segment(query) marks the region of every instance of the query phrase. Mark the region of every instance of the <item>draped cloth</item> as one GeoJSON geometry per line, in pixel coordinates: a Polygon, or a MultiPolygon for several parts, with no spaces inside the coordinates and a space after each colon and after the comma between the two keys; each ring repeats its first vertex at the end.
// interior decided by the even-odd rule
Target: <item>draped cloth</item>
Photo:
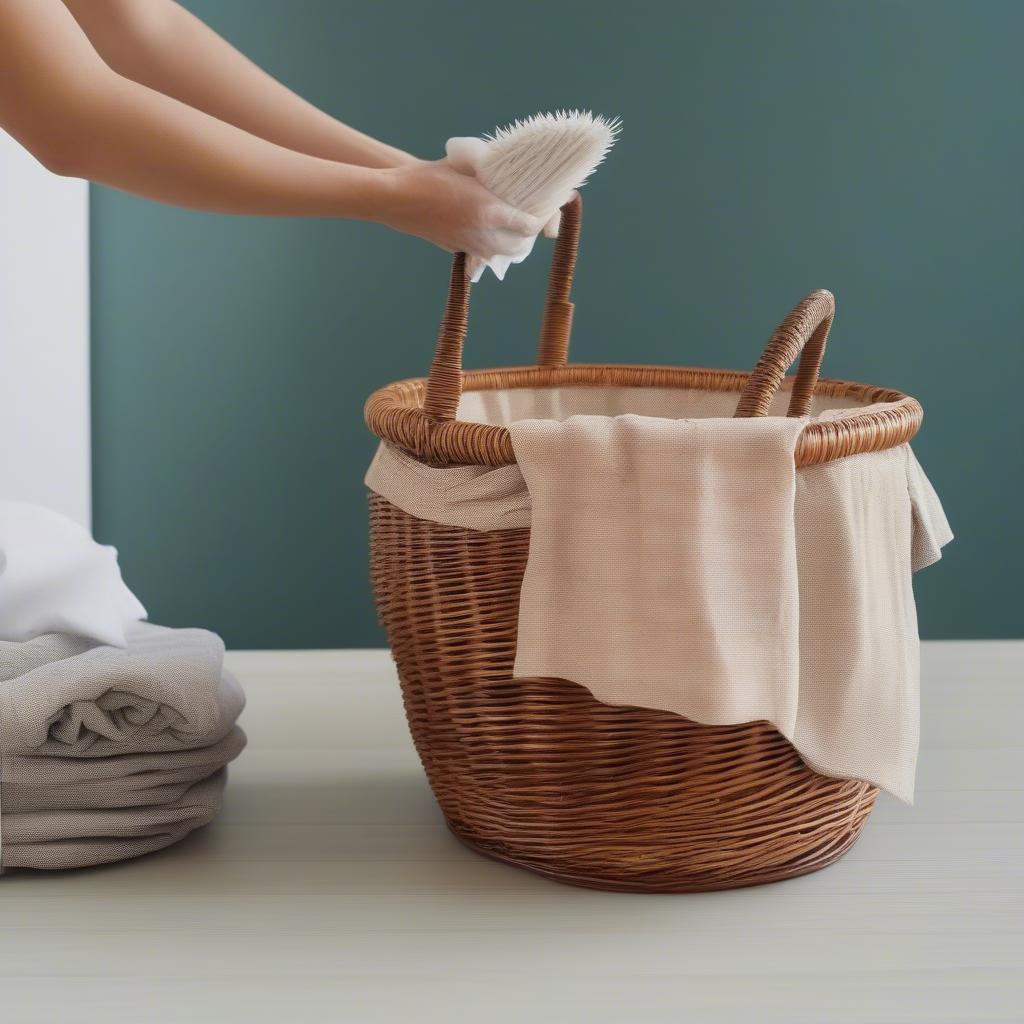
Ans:
{"type": "MultiPolygon", "coordinates": [[[[530,547],[520,600],[515,677],[561,677],[585,686],[604,703],[667,710],[707,725],[767,720],[790,740],[808,765],[822,774],[868,781],[911,803],[919,732],[919,645],[911,573],[936,560],[952,535],[937,497],[908,444],[797,470],[792,454],[805,421],[778,416],[747,419],[588,414],[556,419],[512,419],[510,430],[517,466],[428,468],[389,445],[381,445],[366,477],[369,488],[411,515],[452,526],[482,530],[531,528],[530,547]]],[[[850,414],[842,410],[818,410],[825,419],[850,414]]]]}

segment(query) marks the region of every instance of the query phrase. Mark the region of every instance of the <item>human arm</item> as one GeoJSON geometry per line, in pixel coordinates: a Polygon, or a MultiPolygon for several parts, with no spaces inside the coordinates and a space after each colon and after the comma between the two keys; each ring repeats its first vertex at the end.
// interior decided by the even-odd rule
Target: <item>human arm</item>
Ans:
{"type": "Polygon", "coordinates": [[[474,179],[453,170],[444,162],[416,162],[388,168],[362,167],[297,152],[253,134],[117,73],[98,54],[61,0],[0,0],[0,124],[55,173],[85,178],[155,200],[209,211],[275,216],[328,216],[371,220],[425,238],[450,251],[461,250],[481,256],[518,251],[537,231],[536,220],[498,201],[474,179]]]}
{"type": "Polygon", "coordinates": [[[364,167],[391,167],[417,162],[410,154],[372,138],[328,115],[274,79],[174,0],[63,0],[101,58],[117,73],[248,132],[296,152],[364,167]]]}

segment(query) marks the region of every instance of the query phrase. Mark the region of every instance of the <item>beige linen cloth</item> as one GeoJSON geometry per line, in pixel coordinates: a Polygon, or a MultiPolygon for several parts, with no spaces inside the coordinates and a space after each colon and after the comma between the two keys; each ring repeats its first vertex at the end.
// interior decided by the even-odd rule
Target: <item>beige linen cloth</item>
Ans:
{"type": "Polygon", "coordinates": [[[72,868],[135,856],[166,846],[211,820],[220,807],[227,765],[244,749],[245,735],[236,724],[245,699],[235,679],[223,667],[223,642],[205,630],[174,630],[142,623],[129,627],[127,648],[115,648],[65,634],[48,634],[23,643],[0,643],[0,867],[72,868]]]}
{"type": "Polygon", "coordinates": [[[622,414],[617,417],[575,416],[563,421],[523,420],[509,427],[516,458],[532,500],[532,525],[529,554],[521,594],[515,676],[567,678],[588,687],[600,701],[671,710],[709,725],[766,719],[788,737],[795,731],[799,691],[799,601],[793,508],[795,493],[794,447],[806,419],[768,418],[674,420],[622,414]]]}
{"type": "MultiPolygon", "coordinates": [[[[776,416],[759,419],[673,419],[625,414],[612,416],[570,414],[567,419],[515,420],[509,424],[518,465],[490,470],[483,467],[429,468],[383,444],[366,475],[369,488],[414,516],[471,529],[533,528],[521,599],[515,675],[567,678],[589,688],[602,702],[668,710],[709,725],[768,720],[785,735],[811,767],[825,775],[862,779],[912,802],[918,735],[918,636],[910,574],[935,560],[951,535],[937,498],[907,445],[796,470],[792,450],[805,421],[776,416]]],[[[593,388],[587,397],[544,401],[570,407],[597,400],[593,388]]],[[[719,410],[721,398],[701,396],[699,415],[719,410]]],[[[850,415],[846,409],[818,409],[823,419],[850,415]]],[[[529,403],[527,397],[509,392],[509,402],[529,403]]]]}

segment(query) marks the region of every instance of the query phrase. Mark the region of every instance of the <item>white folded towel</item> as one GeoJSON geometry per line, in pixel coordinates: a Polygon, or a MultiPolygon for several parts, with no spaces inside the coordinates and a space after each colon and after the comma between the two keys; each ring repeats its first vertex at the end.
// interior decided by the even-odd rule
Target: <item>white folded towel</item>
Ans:
{"type": "Polygon", "coordinates": [[[5,500],[0,501],[0,640],[23,641],[48,633],[62,633],[85,637],[102,644],[124,647],[126,625],[146,617],[146,610],[122,581],[115,548],[98,544],[82,526],[49,509],[29,503],[5,500]]]}

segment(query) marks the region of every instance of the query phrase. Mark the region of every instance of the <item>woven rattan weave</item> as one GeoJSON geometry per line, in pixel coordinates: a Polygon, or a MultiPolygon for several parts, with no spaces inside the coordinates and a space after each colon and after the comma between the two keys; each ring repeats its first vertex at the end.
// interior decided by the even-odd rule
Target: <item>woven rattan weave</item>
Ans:
{"type": "MultiPolygon", "coordinates": [[[[806,766],[786,739],[765,722],[708,727],[665,712],[603,705],[573,682],[556,679],[512,679],[520,589],[528,551],[529,530],[472,531],[421,520],[370,494],[372,577],[379,610],[396,660],[412,736],[439,804],[456,836],[483,853],[568,883],[615,890],[680,892],[758,884],[814,871],[836,860],[852,845],[869,816],[877,791],[867,783],[821,777],[806,766]]],[[[903,444],[915,434],[922,416],[918,402],[896,391],[817,378],[834,307],[829,292],[813,292],[782,322],[753,373],[686,368],[566,364],[573,308],[569,298],[579,238],[580,200],[563,209],[562,230],[555,249],[537,366],[462,373],[461,365],[469,296],[461,254],[454,260],[448,301],[430,377],[391,384],[370,397],[365,411],[370,430],[430,465],[505,465],[515,461],[506,427],[454,419],[462,390],[581,386],[686,387],[738,393],[737,415],[764,415],[776,391],[791,387],[790,415],[807,414],[813,394],[851,397],[864,404],[885,403],[885,408],[806,426],[796,449],[798,466],[903,444]],[[792,382],[782,378],[799,355],[799,369],[792,382]]]]}

